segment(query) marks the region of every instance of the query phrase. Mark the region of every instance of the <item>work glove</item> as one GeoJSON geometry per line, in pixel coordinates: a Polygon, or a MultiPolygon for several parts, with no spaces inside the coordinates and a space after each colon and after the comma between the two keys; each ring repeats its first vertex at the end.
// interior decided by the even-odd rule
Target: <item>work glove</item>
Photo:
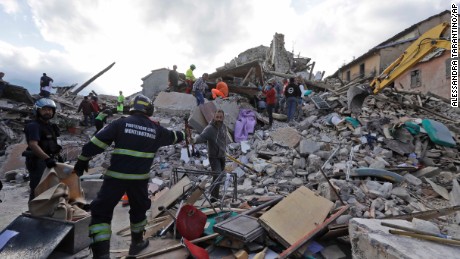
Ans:
{"type": "Polygon", "coordinates": [[[87,173],[89,166],[89,160],[84,160],[78,159],[78,160],[74,167],[74,170],[78,176],[82,176],[85,170],[87,173]]]}
{"type": "Polygon", "coordinates": [[[46,165],[48,168],[52,168],[56,166],[56,160],[55,160],[52,158],[48,158],[46,159],[45,160],[46,165]]]}

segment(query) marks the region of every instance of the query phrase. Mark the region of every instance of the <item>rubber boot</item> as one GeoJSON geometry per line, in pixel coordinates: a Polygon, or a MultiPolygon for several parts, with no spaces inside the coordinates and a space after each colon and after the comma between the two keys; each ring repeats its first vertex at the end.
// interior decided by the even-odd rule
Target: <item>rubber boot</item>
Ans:
{"type": "Polygon", "coordinates": [[[91,244],[91,249],[93,254],[93,258],[96,259],[110,259],[110,241],[106,240],[106,241],[97,242],[93,244],[91,244]]]}
{"type": "Polygon", "coordinates": [[[144,249],[149,245],[149,240],[143,240],[143,232],[137,233],[131,232],[131,240],[132,238],[131,244],[129,250],[129,255],[136,255],[144,249]]]}

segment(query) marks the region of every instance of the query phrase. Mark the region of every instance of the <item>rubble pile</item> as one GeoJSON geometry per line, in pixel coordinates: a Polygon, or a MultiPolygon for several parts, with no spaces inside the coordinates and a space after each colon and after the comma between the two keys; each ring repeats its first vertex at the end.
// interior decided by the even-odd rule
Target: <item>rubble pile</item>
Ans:
{"type": "MultiPolygon", "coordinates": [[[[304,102],[294,124],[276,121],[271,129],[264,128],[264,114],[257,114],[260,119],[253,132],[246,140],[228,145],[228,154],[247,167],[228,159],[226,172],[236,176],[236,182],[231,183],[225,191],[222,207],[235,208],[247,206],[247,202],[266,197],[288,196],[300,187],[306,187],[332,203],[332,211],[346,205],[350,208],[336,219],[335,224],[347,224],[351,218],[389,218],[458,205],[460,191],[458,182],[460,158],[457,147],[433,141],[424,126],[424,120],[436,121],[448,127],[453,143],[458,143],[460,114],[442,101],[433,98],[421,100],[428,111],[409,107],[418,101],[417,97],[392,93],[392,97],[380,95],[369,97],[360,115],[355,117],[342,105],[339,98],[326,92],[315,92],[309,97],[304,97],[304,102]],[[329,103],[329,109],[318,109],[313,96],[317,96],[329,103]],[[441,118],[438,114],[446,114],[441,118]]],[[[163,147],[159,150],[152,166],[151,176],[154,180],[153,194],[168,186],[175,185],[174,176],[177,169],[211,171],[207,156],[206,145],[201,144],[194,147],[201,153],[199,157],[184,158],[184,145],[178,144],[174,146],[163,147]]],[[[12,143],[20,139],[23,122],[28,118],[20,114],[30,113],[32,106],[12,104],[19,112],[4,112],[2,125],[11,136],[7,139],[12,143]]],[[[174,105],[165,110],[160,104],[154,118],[163,126],[176,129],[184,128],[183,118],[176,113],[183,108],[174,105]]],[[[80,120],[76,108],[81,98],[74,99],[51,96],[60,106],[57,113],[57,120],[80,120]]],[[[92,129],[87,128],[80,136],[64,134],[62,141],[68,146],[76,148],[74,158],[78,153],[78,149],[91,137],[92,129]]],[[[110,147],[106,152],[92,159],[90,165],[92,174],[100,175],[108,165],[110,157],[110,147]]],[[[160,103],[177,99],[167,95],[183,95],[179,93],[162,93],[154,101],[160,103]]],[[[446,217],[440,224],[460,224],[459,217],[446,217]]],[[[235,101],[231,99],[211,102],[206,104],[222,107],[235,101]]],[[[241,106],[227,106],[236,111],[241,107],[251,108],[241,97],[236,97],[241,106]]],[[[8,181],[14,182],[17,178],[9,172],[4,172],[8,181]]],[[[1,107],[12,107],[11,100],[4,100],[1,107]]],[[[110,103],[112,99],[108,97],[101,100],[110,103]]],[[[68,125],[61,122],[62,130],[68,125]]],[[[292,206],[287,210],[296,210],[292,206]]]]}
{"type": "MultiPolygon", "coordinates": [[[[312,94],[332,100],[329,105],[335,109],[319,109],[310,98],[305,98],[302,110],[298,115],[296,123],[289,125],[281,121],[276,121],[271,129],[266,129],[262,120],[246,141],[228,144],[228,154],[242,163],[245,167],[228,159],[226,168],[227,172],[237,176],[237,185],[229,187],[224,194],[226,198],[224,207],[246,207],[247,202],[268,197],[288,196],[300,187],[307,187],[333,203],[332,211],[346,204],[350,208],[335,221],[334,225],[346,225],[351,218],[393,218],[402,217],[407,219],[414,213],[437,210],[458,205],[458,194],[459,158],[458,147],[438,143],[436,138],[428,134],[429,129],[424,127],[426,121],[443,121],[449,129],[450,138],[453,143],[458,143],[459,139],[458,131],[460,114],[438,99],[424,99],[423,107],[430,107],[427,111],[404,106],[419,100],[395,94],[394,99],[402,99],[402,103],[395,102],[389,103],[381,95],[369,98],[360,116],[353,118],[350,113],[335,96],[319,92],[312,94]],[[450,120],[437,116],[436,113],[449,114],[450,120]],[[237,193],[237,200],[233,199],[235,188],[237,193]],[[321,171],[330,179],[330,185],[321,171]]],[[[166,181],[171,181],[176,168],[195,170],[211,170],[206,157],[206,145],[195,145],[202,156],[185,159],[178,153],[185,148],[177,145],[174,147],[164,147],[158,153],[152,174],[166,181]]],[[[450,217],[434,220],[443,228],[459,224],[458,217],[450,217]]],[[[169,120],[167,126],[174,128],[181,128],[180,120],[169,120]]],[[[164,120],[163,115],[157,114],[159,121],[164,120]]],[[[293,211],[299,208],[289,207],[288,210],[293,211]]]]}
{"type": "MultiPolygon", "coordinates": [[[[436,225],[429,232],[458,236],[460,220],[460,157],[459,153],[460,133],[460,111],[439,98],[415,93],[403,93],[386,89],[377,95],[368,96],[360,114],[350,110],[345,96],[346,86],[329,78],[327,88],[305,80],[305,87],[313,90],[303,97],[293,123],[284,122],[284,110],[281,105],[272,127],[268,127],[267,115],[254,109],[247,98],[234,93],[228,98],[209,101],[197,108],[191,95],[172,92],[162,92],[155,96],[153,120],[170,129],[185,129],[184,118],[193,128],[193,134],[200,133],[210,121],[215,110],[219,108],[225,111],[225,124],[228,128],[227,163],[222,175],[221,200],[213,203],[208,197],[212,174],[205,144],[187,145],[183,143],[160,148],[151,167],[149,189],[152,201],[146,237],[169,236],[173,242],[170,247],[157,243],[138,258],[146,258],[179,249],[186,245],[190,254],[206,246],[211,254],[242,258],[251,254],[261,259],[265,255],[281,258],[318,255],[327,258],[343,258],[352,254],[357,258],[387,256],[382,250],[386,243],[391,245],[388,254],[400,257],[408,253],[406,248],[392,248],[398,244],[385,241],[397,234],[385,234],[383,239],[377,240],[373,231],[382,232],[379,219],[399,219],[400,226],[419,228],[428,224],[436,225]],[[207,220],[202,233],[190,236],[181,232],[178,220],[182,208],[187,208],[190,215],[205,213],[207,220]],[[256,126],[236,141],[235,124],[243,122],[241,114],[253,114],[256,126]],[[184,238],[184,244],[177,244],[177,239],[168,232],[175,221],[177,230],[184,238]],[[202,242],[217,237],[216,241],[209,247],[202,242]],[[349,238],[330,244],[331,240],[348,235],[349,238]],[[363,246],[383,242],[368,251],[363,246]],[[427,223],[417,222],[418,218],[431,221],[427,223]]],[[[24,170],[10,170],[11,159],[23,148],[22,129],[32,112],[32,104],[8,99],[0,99],[1,129],[0,147],[4,150],[1,177],[5,185],[14,186],[24,179],[17,174],[27,174],[24,170]]],[[[94,133],[94,128],[78,126],[81,116],[76,112],[82,96],[61,94],[50,96],[58,105],[56,120],[64,135],[59,137],[68,161],[73,162],[83,146],[94,133]],[[69,131],[76,126],[78,131],[69,131]]],[[[311,76],[315,62],[308,66],[309,59],[294,59],[284,49],[284,38],[276,33],[270,48],[255,48],[244,54],[263,58],[266,81],[294,77],[294,71],[302,70],[311,76]]],[[[110,162],[111,147],[94,158],[89,163],[91,170],[80,179],[88,200],[93,200],[102,182],[101,178],[110,162]]],[[[116,96],[99,96],[99,103],[105,102],[111,108],[115,107],[116,96]]],[[[117,232],[121,246],[129,244],[127,229],[117,232]]],[[[243,81],[251,74],[252,67],[243,67],[249,70],[243,81]]],[[[226,65],[219,73],[224,74],[230,65],[226,65]]],[[[122,116],[115,114],[107,123],[122,116]]],[[[125,250],[116,255],[127,255],[125,250]]]]}

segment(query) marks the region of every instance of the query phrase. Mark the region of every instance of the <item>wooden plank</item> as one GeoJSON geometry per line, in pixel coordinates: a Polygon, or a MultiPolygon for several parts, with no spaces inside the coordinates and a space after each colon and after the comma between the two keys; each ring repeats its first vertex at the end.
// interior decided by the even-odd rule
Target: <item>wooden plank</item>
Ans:
{"type": "Polygon", "coordinates": [[[284,259],[288,257],[289,256],[303,245],[305,244],[323,229],[325,228],[331,223],[335,220],[346,211],[349,207],[349,205],[346,205],[341,207],[339,211],[338,211],[326,220],[316,227],[310,231],[305,235],[299,239],[292,245],[287,249],[280,254],[278,258],[280,259],[284,259]]]}
{"type": "Polygon", "coordinates": [[[349,234],[348,229],[348,224],[340,224],[340,226],[329,226],[329,228],[327,232],[318,240],[320,241],[327,241],[334,238],[345,236],[349,234]]]}
{"type": "MultiPolygon", "coordinates": [[[[157,238],[149,240],[149,244],[143,251],[142,249],[142,254],[135,257],[128,257],[128,250],[123,251],[119,251],[117,258],[153,258],[151,257],[144,257],[145,254],[149,254],[154,253],[163,249],[166,247],[177,247],[177,249],[173,249],[163,254],[159,254],[154,257],[160,259],[160,258],[165,259],[173,258],[182,259],[180,258],[186,259],[190,255],[186,248],[181,244],[179,240],[177,240],[170,238],[157,238]]],[[[111,252],[115,252],[112,249],[111,252]]]]}
{"type": "Polygon", "coordinates": [[[327,216],[333,206],[333,202],[329,201],[329,200],[317,195],[313,192],[304,186],[302,186],[289,195],[268,211],[263,214],[259,219],[262,226],[276,239],[285,247],[289,247],[302,237],[314,229],[319,225],[323,223],[327,216]]]}
{"type": "MultiPolygon", "coordinates": [[[[155,236],[159,233],[158,232],[170,225],[175,220],[169,215],[165,217],[168,217],[164,221],[157,223],[153,225],[147,225],[145,229],[145,232],[144,237],[150,237],[155,236]]],[[[172,212],[175,213],[175,212],[176,211],[172,212]]]]}
{"type": "Polygon", "coordinates": [[[241,87],[245,82],[255,69],[255,67],[251,67],[249,71],[248,72],[245,77],[240,84],[241,87]]]}
{"type": "Polygon", "coordinates": [[[308,80],[311,80],[312,78],[315,65],[316,62],[313,62],[311,66],[310,73],[308,80]]]}
{"type": "Polygon", "coordinates": [[[438,209],[431,210],[427,211],[417,212],[411,213],[395,216],[387,216],[382,219],[400,219],[409,220],[409,221],[415,218],[426,220],[437,218],[443,216],[448,215],[457,211],[460,211],[460,206],[452,206],[454,207],[449,207],[438,209]]]}
{"type": "MultiPolygon", "coordinates": [[[[159,258],[158,255],[170,252],[184,247],[185,246],[181,243],[174,245],[158,250],[149,253],[145,253],[136,256],[137,259],[150,258],[159,258]]],[[[219,236],[219,234],[215,233],[214,234],[207,236],[201,237],[191,241],[194,245],[195,244],[209,240],[213,239],[219,236]]],[[[175,258],[173,257],[165,257],[168,258],[175,258]]]]}
{"type": "Polygon", "coordinates": [[[198,201],[203,194],[205,189],[205,187],[208,181],[206,180],[205,180],[201,182],[190,195],[187,199],[186,202],[186,204],[194,205],[195,202],[198,201]]]}
{"type": "Polygon", "coordinates": [[[191,186],[191,182],[189,178],[185,176],[176,184],[169,190],[164,194],[158,198],[155,202],[152,203],[150,219],[154,219],[155,218],[163,212],[159,210],[159,207],[163,206],[167,208],[174,204],[191,186]]]}

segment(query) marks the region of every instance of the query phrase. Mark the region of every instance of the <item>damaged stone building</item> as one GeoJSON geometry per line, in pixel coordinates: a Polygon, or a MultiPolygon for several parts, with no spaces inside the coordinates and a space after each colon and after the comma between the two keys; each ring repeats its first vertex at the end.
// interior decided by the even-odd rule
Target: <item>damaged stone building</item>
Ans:
{"type": "MultiPolygon", "coordinates": [[[[349,86],[332,79],[322,80],[323,71],[316,77],[313,60],[296,56],[284,49],[284,37],[276,33],[270,47],[259,46],[243,52],[210,75],[211,80],[221,76],[229,85],[231,95],[224,99],[208,100],[198,107],[192,95],[179,92],[169,92],[157,89],[166,89],[167,69],[155,70],[144,78],[143,93],[154,95],[155,112],[151,119],[170,129],[190,131],[190,135],[199,134],[212,119],[215,111],[221,108],[225,113],[225,124],[228,129],[225,170],[220,174],[220,200],[214,202],[209,199],[213,173],[210,166],[206,144],[179,143],[159,149],[153,161],[148,188],[151,204],[144,236],[151,243],[137,258],[316,258],[456,258],[460,251],[460,154],[460,111],[441,98],[422,93],[400,92],[387,89],[366,97],[360,113],[352,113],[347,104],[346,90],[349,86]],[[285,113],[275,113],[273,127],[267,127],[267,112],[258,110],[250,104],[250,96],[259,93],[258,85],[268,81],[299,76],[312,92],[301,97],[293,123],[287,123],[285,113]]],[[[23,125],[31,114],[32,103],[10,96],[0,96],[1,132],[15,132],[5,141],[6,151],[0,159],[0,179],[4,185],[0,193],[0,227],[5,229],[6,246],[0,252],[0,257],[13,258],[18,255],[43,258],[92,257],[88,244],[88,215],[73,221],[57,217],[63,214],[29,215],[30,209],[27,199],[27,173],[21,153],[26,145],[21,135],[23,125]],[[25,230],[20,224],[34,230],[46,224],[55,224],[60,234],[47,229],[49,244],[44,247],[25,230]]],[[[74,164],[81,148],[94,134],[95,128],[78,126],[79,132],[69,132],[69,119],[81,119],[75,110],[83,96],[68,94],[54,94],[50,97],[58,103],[57,118],[62,134],[60,138],[69,168],[74,164]]],[[[115,209],[111,229],[111,258],[127,257],[130,240],[129,206],[120,202],[115,209]]],[[[90,170],[77,180],[79,193],[88,203],[95,198],[110,160],[112,147],[90,160],[90,170]]],[[[116,96],[100,96],[101,100],[115,107],[116,96]]],[[[128,114],[111,116],[108,123],[128,114]]],[[[62,203],[70,202],[67,197],[62,196],[62,203]]],[[[423,62],[415,65],[422,70],[423,62]]]]}
{"type": "MultiPolygon", "coordinates": [[[[337,77],[346,83],[361,78],[372,78],[378,75],[402,54],[406,50],[409,45],[421,35],[438,24],[450,22],[450,12],[446,10],[438,14],[432,16],[409,27],[374,47],[365,53],[338,69],[332,77],[337,77]]],[[[413,67],[407,72],[395,81],[395,87],[407,90],[417,91],[425,94],[430,91],[438,95],[446,98],[450,97],[449,87],[450,77],[450,56],[448,52],[441,49],[436,52],[424,58],[417,66],[413,67]]],[[[447,39],[450,38],[450,31],[446,30],[442,37],[447,39]]]]}
{"type": "Polygon", "coordinates": [[[142,88],[142,93],[147,96],[154,96],[158,94],[160,92],[165,90],[168,86],[168,77],[169,69],[163,68],[159,68],[161,69],[152,70],[151,73],[144,77],[142,79],[143,82],[141,86],[142,88]]]}
{"type": "MultiPolygon", "coordinates": [[[[209,74],[209,82],[213,82],[220,77],[227,83],[231,92],[240,94],[253,95],[257,93],[259,85],[264,85],[267,80],[272,79],[279,79],[300,76],[308,81],[317,82],[323,78],[325,71],[317,71],[314,73],[315,62],[309,58],[297,56],[285,49],[284,35],[276,32],[269,47],[263,45],[249,49],[241,53],[236,57],[229,61],[225,62],[223,66],[216,68],[215,72],[209,74]]],[[[159,92],[167,88],[167,69],[162,68],[154,70],[148,75],[143,78],[142,92],[148,96],[153,96],[159,92]]],[[[312,83],[313,86],[317,84],[312,83]]]]}

